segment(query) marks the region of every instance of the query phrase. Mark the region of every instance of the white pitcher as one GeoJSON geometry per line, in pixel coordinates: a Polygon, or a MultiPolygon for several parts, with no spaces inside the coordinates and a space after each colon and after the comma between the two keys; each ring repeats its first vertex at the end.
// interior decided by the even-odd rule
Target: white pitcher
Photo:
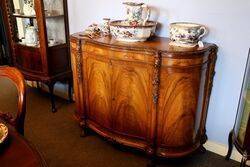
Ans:
{"type": "Polygon", "coordinates": [[[33,26],[28,26],[26,29],[25,37],[25,41],[26,45],[29,45],[34,46],[38,44],[38,36],[37,29],[33,26]]]}
{"type": "Polygon", "coordinates": [[[126,6],[127,13],[126,17],[126,21],[131,25],[145,25],[148,20],[150,16],[150,10],[147,5],[143,4],[145,3],[128,2],[126,2],[122,3],[126,6]],[[148,12],[146,13],[146,17],[144,19],[143,16],[143,11],[144,11],[148,12]]]}

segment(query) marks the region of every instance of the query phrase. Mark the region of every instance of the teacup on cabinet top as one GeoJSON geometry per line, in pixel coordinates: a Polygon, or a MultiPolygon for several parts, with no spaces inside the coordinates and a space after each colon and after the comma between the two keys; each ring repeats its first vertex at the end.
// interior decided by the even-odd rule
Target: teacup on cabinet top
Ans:
{"type": "Polygon", "coordinates": [[[193,28],[198,27],[204,26],[203,25],[195,23],[187,22],[175,22],[170,24],[172,26],[184,27],[188,28],[192,28],[193,26],[193,28]]]}
{"type": "Polygon", "coordinates": [[[200,24],[185,22],[176,22],[170,24],[170,37],[172,42],[174,42],[174,44],[181,46],[196,46],[198,42],[199,41],[200,41],[203,36],[207,34],[207,30],[206,27],[200,24]]]}

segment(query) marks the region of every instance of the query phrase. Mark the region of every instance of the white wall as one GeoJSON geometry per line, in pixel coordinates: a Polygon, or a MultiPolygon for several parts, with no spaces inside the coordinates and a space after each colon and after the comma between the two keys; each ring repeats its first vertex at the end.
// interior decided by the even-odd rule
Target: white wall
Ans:
{"type": "MultiPolygon", "coordinates": [[[[177,21],[187,21],[200,23],[205,25],[209,28],[210,32],[208,36],[204,40],[208,42],[216,43],[219,47],[218,58],[216,68],[216,74],[210,104],[207,125],[207,131],[209,139],[213,141],[226,144],[228,134],[234,123],[243,75],[249,47],[250,47],[250,0],[173,0],[145,0],[143,1],[151,6],[153,15],[152,19],[156,20],[162,24],[159,35],[164,36],[168,36],[168,27],[169,23],[177,21]]],[[[125,11],[122,4],[123,0],[68,0],[69,6],[70,32],[72,33],[84,30],[88,25],[94,22],[100,22],[105,17],[109,17],[113,19],[123,19],[124,17],[125,11]]]]}

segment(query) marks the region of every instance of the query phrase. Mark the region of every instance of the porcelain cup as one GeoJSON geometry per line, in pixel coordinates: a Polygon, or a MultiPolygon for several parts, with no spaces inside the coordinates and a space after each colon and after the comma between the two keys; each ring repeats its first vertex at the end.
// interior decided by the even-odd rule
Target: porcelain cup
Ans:
{"type": "Polygon", "coordinates": [[[171,23],[170,26],[170,38],[172,42],[173,45],[181,46],[186,47],[192,47],[197,46],[199,41],[201,40],[203,36],[207,34],[207,30],[205,26],[198,24],[194,23],[182,22],[177,22],[175,23],[171,23]]]}
{"type": "Polygon", "coordinates": [[[126,19],[129,24],[133,26],[134,25],[145,25],[148,20],[150,16],[150,10],[147,5],[143,4],[145,3],[128,2],[126,2],[122,3],[126,6],[127,16],[126,14],[126,19]],[[144,11],[146,11],[146,13],[144,16],[144,11]]]}

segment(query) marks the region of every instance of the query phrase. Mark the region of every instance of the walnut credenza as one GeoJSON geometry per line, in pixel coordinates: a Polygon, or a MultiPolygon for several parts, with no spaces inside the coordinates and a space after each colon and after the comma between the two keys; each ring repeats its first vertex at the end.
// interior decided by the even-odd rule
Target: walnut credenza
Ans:
{"type": "Polygon", "coordinates": [[[189,154],[202,147],[206,140],[205,126],[208,106],[212,86],[217,50],[216,44],[205,44],[203,48],[183,49],[169,46],[169,40],[165,38],[156,37],[146,42],[134,43],[124,43],[118,42],[110,37],[105,37],[94,39],[89,39],[82,37],[80,33],[71,35],[71,55],[73,72],[75,96],[77,109],[76,114],[84,131],[89,128],[106,138],[117,143],[143,150],[149,154],[154,154],[160,157],[181,157],[189,154]]]}

